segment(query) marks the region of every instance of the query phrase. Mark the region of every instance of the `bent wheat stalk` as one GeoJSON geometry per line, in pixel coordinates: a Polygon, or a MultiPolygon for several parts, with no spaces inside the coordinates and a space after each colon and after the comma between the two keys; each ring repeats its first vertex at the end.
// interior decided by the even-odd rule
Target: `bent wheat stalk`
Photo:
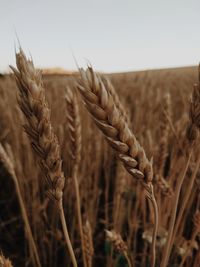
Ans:
{"type": "Polygon", "coordinates": [[[144,149],[140,145],[128,126],[126,119],[122,113],[121,109],[118,108],[119,104],[115,104],[115,101],[112,95],[109,91],[101,78],[95,73],[90,66],[86,71],[80,68],[81,80],[79,85],[78,83],[78,88],[84,100],[86,107],[92,116],[97,126],[103,133],[105,138],[113,149],[115,150],[118,157],[122,162],[125,168],[133,177],[141,182],[145,189],[147,197],[149,198],[153,205],[155,223],[152,250],[152,255],[151,266],[155,266],[155,243],[158,224],[158,213],[157,204],[153,192],[153,187],[152,183],[153,177],[152,162],[147,159],[144,149]]]}
{"type": "Polygon", "coordinates": [[[75,257],[72,246],[70,241],[63,209],[63,191],[65,182],[65,178],[62,169],[62,161],[60,155],[60,149],[56,135],[54,134],[50,119],[50,112],[45,97],[45,92],[42,81],[40,72],[35,69],[32,61],[27,59],[21,48],[20,51],[16,55],[16,61],[17,69],[11,66],[14,73],[20,94],[18,102],[20,107],[26,118],[27,123],[24,128],[30,140],[33,150],[37,156],[39,161],[39,164],[46,182],[48,196],[53,199],[58,208],[60,218],[67,247],[74,267],[77,267],[77,263],[75,257]]]}
{"type": "Polygon", "coordinates": [[[16,175],[16,174],[13,163],[7,153],[3,147],[1,143],[0,144],[0,160],[6,169],[7,171],[11,176],[14,182],[17,195],[19,201],[19,205],[21,210],[22,216],[22,218],[24,222],[26,234],[28,240],[30,252],[31,259],[34,266],[42,267],[41,266],[41,265],[37,249],[33,236],[28,217],[21,192],[17,176],[16,175]]]}

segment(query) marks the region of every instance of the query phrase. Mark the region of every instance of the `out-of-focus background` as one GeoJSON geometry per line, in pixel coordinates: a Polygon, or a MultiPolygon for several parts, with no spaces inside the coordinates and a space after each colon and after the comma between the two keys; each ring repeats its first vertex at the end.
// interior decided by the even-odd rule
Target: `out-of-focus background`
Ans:
{"type": "Polygon", "coordinates": [[[14,64],[14,47],[18,37],[23,48],[33,56],[35,63],[38,67],[60,67],[69,70],[76,69],[72,54],[72,50],[79,64],[82,65],[89,61],[98,71],[116,72],[180,66],[196,65],[200,57],[200,36],[199,32],[200,18],[199,14],[200,4],[199,0],[172,0],[164,1],[156,0],[152,1],[118,0],[92,0],[76,1],[60,0],[56,1],[48,0],[37,0],[33,1],[25,0],[0,0],[0,31],[1,35],[0,48],[0,71],[9,71],[8,64],[14,64]]]}

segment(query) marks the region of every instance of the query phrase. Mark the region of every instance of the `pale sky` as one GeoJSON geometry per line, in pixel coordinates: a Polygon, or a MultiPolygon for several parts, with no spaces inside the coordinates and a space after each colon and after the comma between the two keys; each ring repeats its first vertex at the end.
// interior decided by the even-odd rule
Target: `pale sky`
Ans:
{"type": "Polygon", "coordinates": [[[72,50],[80,66],[84,66],[89,62],[94,66],[96,70],[110,72],[126,71],[168,67],[192,65],[197,65],[200,60],[200,0],[140,0],[77,0],[71,1],[65,0],[0,0],[0,71],[8,70],[8,65],[15,63],[14,47],[17,42],[16,31],[22,47],[26,53],[31,54],[37,67],[60,67],[71,70],[76,68],[72,54],[72,50]]]}

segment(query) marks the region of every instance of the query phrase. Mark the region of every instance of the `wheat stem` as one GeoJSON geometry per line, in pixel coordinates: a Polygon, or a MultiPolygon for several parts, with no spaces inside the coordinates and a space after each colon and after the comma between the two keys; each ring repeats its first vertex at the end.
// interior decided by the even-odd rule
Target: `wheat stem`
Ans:
{"type": "Polygon", "coordinates": [[[17,69],[11,66],[14,73],[20,94],[19,97],[19,105],[26,118],[27,123],[23,126],[30,140],[34,152],[37,156],[39,161],[39,165],[46,183],[48,196],[50,197],[59,208],[59,212],[64,234],[73,264],[74,267],[77,266],[76,260],[74,255],[67,228],[64,214],[62,200],[63,202],[63,192],[65,184],[65,177],[62,168],[62,161],[60,153],[60,148],[57,137],[54,132],[50,119],[50,110],[49,110],[45,95],[45,91],[42,80],[41,73],[37,70],[36,70],[32,61],[27,59],[21,48],[20,51],[16,55],[16,61],[17,69]]]}
{"type": "Polygon", "coordinates": [[[81,212],[80,195],[79,186],[77,178],[77,168],[75,165],[73,173],[73,179],[75,187],[76,200],[77,208],[77,213],[79,229],[81,239],[82,253],[83,257],[83,261],[84,267],[87,267],[86,257],[85,252],[84,245],[85,247],[84,243],[83,230],[83,226],[81,212]]]}
{"type": "Polygon", "coordinates": [[[124,254],[124,258],[125,257],[128,264],[128,267],[132,267],[132,264],[130,259],[127,253],[127,252],[122,253],[124,254]]]}
{"type": "Polygon", "coordinates": [[[30,255],[34,266],[41,267],[41,265],[37,249],[33,236],[28,217],[21,192],[19,184],[18,179],[15,172],[14,166],[12,161],[3,147],[1,143],[0,144],[0,159],[3,164],[8,172],[11,176],[13,180],[18,199],[21,212],[23,221],[25,226],[25,230],[29,245],[30,255]]]}
{"type": "Polygon", "coordinates": [[[189,154],[185,168],[183,172],[182,176],[177,183],[177,184],[173,200],[173,207],[170,221],[169,228],[168,236],[166,246],[165,246],[163,254],[161,263],[161,267],[166,267],[170,255],[172,243],[171,245],[171,242],[173,234],[174,227],[176,216],[177,209],[182,185],[187,171],[188,169],[192,154],[192,148],[189,154]]]}
{"type": "Polygon", "coordinates": [[[59,214],[60,218],[63,231],[65,240],[66,241],[68,252],[69,250],[70,257],[72,261],[73,267],[77,267],[78,266],[77,263],[74,253],[71,243],[69,236],[69,235],[66,222],[64,212],[62,201],[63,200],[60,200],[58,205],[59,209],[59,214]]]}
{"type": "Polygon", "coordinates": [[[70,88],[67,88],[65,98],[66,102],[67,112],[66,116],[67,118],[67,125],[69,133],[69,140],[70,144],[69,153],[71,158],[72,168],[72,176],[74,184],[75,190],[76,200],[76,204],[78,223],[81,241],[82,253],[84,267],[87,267],[87,263],[86,258],[84,246],[83,227],[81,212],[81,205],[80,196],[79,185],[77,177],[79,164],[80,164],[81,154],[81,129],[80,118],[77,99],[75,94],[74,91],[70,90],[70,88]]]}
{"type": "Polygon", "coordinates": [[[200,161],[200,156],[197,161],[195,169],[189,182],[186,193],[184,195],[183,203],[181,205],[180,209],[176,222],[173,234],[173,239],[172,237],[171,245],[172,245],[176,236],[176,234],[178,230],[183,214],[189,199],[195,180],[197,173],[199,169],[200,161]]]}
{"type": "MultiPolygon", "coordinates": [[[[103,133],[110,146],[115,150],[119,158],[123,163],[126,169],[133,177],[141,182],[145,189],[147,195],[154,203],[157,206],[153,193],[153,188],[152,181],[153,177],[152,160],[148,160],[145,152],[131,131],[128,125],[124,114],[115,99],[110,92],[106,85],[99,76],[95,73],[90,66],[86,71],[80,69],[81,78],[82,78],[81,82],[78,86],[79,91],[83,97],[86,107],[91,114],[97,126],[103,133]]],[[[152,259],[152,267],[155,265],[155,242],[154,245],[152,259]]],[[[154,234],[156,238],[157,225],[154,225],[154,234]]],[[[154,213],[154,217],[158,220],[158,215],[154,213]]],[[[158,209],[154,207],[154,212],[158,209]]]]}
{"type": "Polygon", "coordinates": [[[41,267],[41,265],[38,253],[33,237],[29,222],[26,210],[24,204],[24,203],[19,186],[19,184],[16,176],[15,174],[13,178],[15,185],[16,191],[18,198],[21,211],[23,220],[24,220],[25,227],[27,234],[29,242],[30,240],[30,245],[33,251],[35,265],[39,267],[41,267]]]}
{"type": "Polygon", "coordinates": [[[158,208],[157,203],[154,196],[153,187],[152,189],[152,203],[154,211],[155,221],[153,230],[152,245],[152,258],[151,265],[152,267],[155,266],[156,260],[156,240],[158,228],[158,221],[159,223],[158,214],[158,208]]]}

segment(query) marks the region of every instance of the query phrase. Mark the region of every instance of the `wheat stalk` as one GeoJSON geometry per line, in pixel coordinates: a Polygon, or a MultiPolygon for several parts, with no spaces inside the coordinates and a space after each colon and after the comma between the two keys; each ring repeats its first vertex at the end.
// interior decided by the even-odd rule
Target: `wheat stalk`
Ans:
{"type": "MultiPolygon", "coordinates": [[[[163,195],[170,197],[172,197],[173,193],[173,191],[169,183],[164,179],[163,174],[164,169],[167,156],[168,142],[170,127],[168,119],[167,119],[165,114],[167,114],[170,119],[171,117],[171,98],[169,93],[167,93],[164,97],[163,105],[164,105],[162,116],[161,118],[160,133],[161,138],[160,138],[158,154],[157,161],[157,167],[156,172],[155,183],[158,187],[163,195]]],[[[159,205],[161,201],[160,198],[160,194],[159,196],[159,205]]]]}
{"type": "MultiPolygon", "coordinates": [[[[179,224],[190,194],[196,175],[197,169],[196,169],[190,182],[188,192],[186,193],[185,200],[181,208],[178,216],[176,226],[175,223],[176,215],[177,211],[178,203],[182,186],[189,166],[192,154],[193,147],[195,142],[197,139],[199,133],[200,125],[200,81],[199,79],[199,83],[194,85],[194,88],[190,105],[190,110],[189,115],[190,119],[186,133],[186,137],[188,142],[191,147],[185,167],[181,177],[180,178],[177,183],[177,185],[175,191],[173,202],[173,207],[170,221],[168,238],[167,241],[166,245],[164,249],[161,265],[161,267],[165,267],[169,258],[171,251],[176,232],[177,232],[179,224]]],[[[197,168],[200,163],[198,159],[197,166],[197,168]]]]}
{"type": "Polygon", "coordinates": [[[3,147],[1,143],[0,144],[0,160],[3,164],[5,168],[11,176],[14,182],[17,195],[18,198],[21,211],[23,220],[24,221],[25,229],[29,245],[30,253],[33,264],[35,266],[41,267],[41,265],[37,249],[33,236],[29,221],[24,202],[21,192],[17,176],[15,171],[14,166],[12,161],[3,147]]]}
{"type": "Polygon", "coordinates": [[[190,143],[194,142],[197,138],[199,134],[200,124],[200,104],[199,106],[200,100],[200,66],[199,68],[199,80],[198,84],[194,84],[192,97],[190,102],[189,117],[189,121],[186,133],[186,136],[188,140],[190,143]]]}
{"type": "Polygon", "coordinates": [[[100,77],[95,73],[90,66],[86,71],[80,68],[81,81],[77,86],[84,100],[86,107],[91,114],[97,126],[103,133],[106,139],[116,152],[118,157],[123,163],[126,169],[134,178],[139,180],[143,185],[145,189],[147,197],[150,199],[153,205],[155,218],[155,224],[152,251],[152,266],[155,266],[155,242],[158,224],[158,215],[157,204],[154,196],[152,183],[153,177],[152,162],[147,159],[145,152],[129,128],[123,114],[117,107],[112,96],[100,77]]]}
{"type": "MultiPolygon", "coordinates": [[[[160,131],[160,136],[161,136],[159,144],[158,160],[157,165],[157,175],[159,176],[163,176],[163,172],[167,155],[168,144],[168,140],[170,129],[169,123],[164,114],[163,114],[161,122],[160,131]]],[[[169,118],[171,118],[171,100],[170,95],[169,93],[164,96],[164,100],[162,104],[164,105],[164,109],[167,114],[168,114],[169,118]]]]}
{"type": "Polygon", "coordinates": [[[82,79],[80,84],[78,86],[79,91],[83,97],[87,108],[93,117],[93,118],[99,129],[103,132],[105,137],[108,142],[114,149],[116,151],[119,158],[123,163],[125,168],[132,176],[140,181],[145,187],[152,182],[153,177],[152,164],[147,158],[144,149],[140,145],[135,137],[130,130],[120,111],[117,108],[111,95],[105,86],[103,82],[100,77],[96,75],[90,67],[86,71],[80,70],[82,79]]]}
{"type": "MultiPolygon", "coordinates": [[[[200,110],[199,106],[200,100],[200,81],[199,79],[199,84],[195,85],[193,91],[192,98],[190,102],[189,116],[189,120],[188,127],[186,131],[186,135],[187,141],[191,144],[196,141],[197,137],[198,138],[200,126],[200,122],[199,118],[200,114],[200,110]]],[[[172,245],[174,240],[184,212],[190,196],[195,180],[200,164],[200,155],[197,160],[195,168],[191,178],[187,187],[187,189],[184,195],[183,203],[182,204],[179,211],[175,226],[173,236],[171,243],[172,245]]]]}
{"type": "Polygon", "coordinates": [[[91,226],[88,220],[86,220],[85,224],[83,226],[83,231],[84,247],[86,257],[87,265],[89,267],[93,266],[92,265],[92,262],[94,251],[92,235],[92,231],[91,226]]]}
{"type": "Polygon", "coordinates": [[[76,96],[74,92],[68,88],[66,91],[66,95],[65,96],[67,112],[66,114],[67,120],[67,125],[69,133],[69,138],[70,146],[69,153],[71,157],[72,165],[72,178],[74,182],[76,198],[77,209],[77,213],[79,229],[81,240],[84,267],[88,266],[86,259],[86,255],[84,247],[85,247],[83,232],[83,226],[81,212],[80,194],[78,181],[77,177],[78,171],[78,167],[80,162],[81,152],[81,129],[80,118],[78,108],[78,104],[76,96]]]}
{"type": "Polygon", "coordinates": [[[60,155],[60,149],[56,135],[54,134],[50,119],[50,112],[45,97],[45,92],[42,81],[40,72],[35,69],[32,61],[27,59],[21,48],[20,51],[16,55],[16,61],[17,69],[11,66],[14,73],[20,94],[18,102],[21,109],[27,119],[27,123],[24,128],[30,140],[33,150],[38,158],[39,164],[42,171],[48,188],[47,193],[50,198],[54,200],[57,205],[61,222],[63,229],[64,235],[73,265],[75,267],[77,267],[77,264],[69,236],[65,219],[62,200],[63,198],[63,191],[65,182],[65,178],[62,169],[62,161],[60,155]]]}

